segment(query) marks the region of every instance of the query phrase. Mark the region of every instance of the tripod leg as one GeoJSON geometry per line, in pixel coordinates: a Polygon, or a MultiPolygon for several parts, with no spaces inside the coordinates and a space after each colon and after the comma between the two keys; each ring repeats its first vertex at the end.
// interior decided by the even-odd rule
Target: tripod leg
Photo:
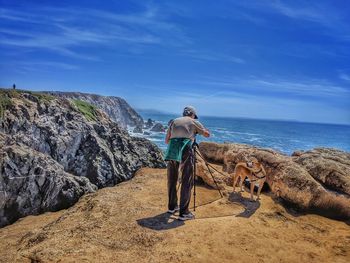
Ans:
{"type": "Polygon", "coordinates": [[[195,180],[196,174],[196,153],[197,152],[193,151],[193,179],[194,195],[193,193],[194,199],[194,212],[196,208],[196,184],[195,180]]]}
{"type": "Polygon", "coordinates": [[[221,192],[219,187],[212,173],[208,163],[207,162],[204,158],[203,156],[197,148],[196,150],[196,154],[197,152],[200,157],[201,157],[205,164],[215,184],[219,193],[220,193],[221,199],[223,196],[222,192],[221,192]]]}

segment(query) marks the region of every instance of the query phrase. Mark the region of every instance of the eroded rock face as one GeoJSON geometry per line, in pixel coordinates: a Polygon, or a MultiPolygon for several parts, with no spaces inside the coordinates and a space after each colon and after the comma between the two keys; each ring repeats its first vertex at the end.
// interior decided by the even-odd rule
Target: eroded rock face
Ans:
{"type": "Polygon", "coordinates": [[[35,96],[24,93],[18,98],[12,98],[13,104],[6,112],[0,130],[5,133],[11,135],[16,142],[22,143],[35,150],[50,156],[64,167],[65,171],[77,175],[87,177],[91,182],[99,187],[112,186],[117,183],[131,178],[134,172],[143,166],[158,167],[163,167],[162,154],[156,145],[146,140],[132,138],[122,129],[108,118],[103,112],[97,111],[97,121],[88,121],[74,106],[69,100],[58,98],[47,103],[39,102],[35,96]]]}
{"type": "MultiPolygon", "coordinates": [[[[333,217],[350,218],[350,197],[340,194],[346,192],[347,184],[350,174],[345,172],[349,170],[348,159],[348,154],[340,151],[325,149],[317,149],[303,154],[297,157],[290,157],[269,149],[258,148],[251,146],[240,144],[220,144],[205,142],[200,144],[200,149],[205,158],[210,161],[217,163],[222,164],[227,174],[227,178],[217,177],[219,182],[232,183],[231,177],[234,170],[235,165],[242,160],[242,155],[254,155],[264,166],[267,173],[267,183],[274,194],[291,204],[305,210],[312,210],[333,217]],[[326,181],[324,173],[333,178],[328,180],[328,185],[332,186],[333,191],[330,191],[326,188],[319,181],[326,181]],[[341,187],[338,185],[346,185],[341,187]]],[[[203,166],[200,162],[198,166],[203,166]]],[[[210,184],[214,187],[216,185],[210,184]]]]}
{"type": "MultiPolygon", "coordinates": [[[[86,191],[80,186],[75,189],[75,183],[80,184],[88,181],[92,189],[115,185],[120,182],[130,179],[139,168],[144,167],[160,168],[165,166],[160,149],[154,144],[146,139],[130,137],[127,132],[114,122],[103,111],[95,110],[96,120],[89,120],[88,116],[81,113],[75,104],[68,100],[60,97],[55,97],[43,100],[40,96],[24,92],[16,92],[14,96],[10,98],[11,104],[4,113],[4,117],[0,119],[0,133],[6,134],[6,141],[16,142],[17,148],[5,148],[7,153],[3,153],[1,163],[9,167],[12,158],[21,158],[24,154],[26,159],[39,164],[42,159],[48,171],[56,171],[60,176],[55,176],[49,173],[56,180],[45,180],[50,184],[39,192],[43,195],[51,195],[47,202],[48,206],[41,207],[35,204],[26,206],[24,211],[20,205],[18,215],[22,216],[31,213],[38,213],[50,209],[54,210],[73,203],[86,191]],[[65,196],[51,194],[45,191],[60,191],[60,186],[68,192],[73,191],[73,196],[65,200],[65,196]],[[24,147],[25,153],[19,151],[18,147],[24,147]],[[54,202],[59,196],[61,201],[54,202]],[[35,158],[41,155],[40,160],[35,158]],[[78,179],[68,179],[77,177],[78,179]]],[[[31,169],[31,163],[24,164],[19,161],[12,168],[19,173],[14,175],[12,169],[2,169],[0,176],[4,188],[8,192],[16,193],[22,196],[30,196],[34,200],[37,193],[31,189],[36,189],[36,179],[23,188],[23,192],[18,192],[16,186],[6,179],[12,176],[19,176],[23,173],[34,178],[39,177],[34,174],[40,170],[31,169]]],[[[12,199],[6,199],[4,207],[10,205],[12,199]]],[[[6,214],[10,210],[4,210],[6,214]]]]}
{"type": "Polygon", "coordinates": [[[85,177],[75,176],[64,171],[63,166],[58,163],[48,156],[32,149],[22,144],[17,143],[8,136],[0,133],[0,227],[13,222],[19,218],[31,214],[37,214],[48,211],[56,211],[60,209],[67,208],[74,204],[83,194],[93,192],[98,189],[85,177]]]}
{"type": "Polygon", "coordinates": [[[80,100],[85,101],[95,106],[103,111],[108,115],[110,119],[118,123],[122,128],[126,128],[128,126],[143,127],[144,122],[142,117],[123,99],[119,97],[111,96],[104,96],[93,94],[89,94],[77,92],[47,92],[50,94],[64,98],[71,99],[76,99],[80,100]]]}
{"type": "Polygon", "coordinates": [[[308,173],[325,187],[340,193],[346,194],[350,197],[350,153],[348,153],[334,149],[317,148],[312,150],[304,152],[293,153],[293,160],[297,163],[304,167],[308,172],[308,173]]]}

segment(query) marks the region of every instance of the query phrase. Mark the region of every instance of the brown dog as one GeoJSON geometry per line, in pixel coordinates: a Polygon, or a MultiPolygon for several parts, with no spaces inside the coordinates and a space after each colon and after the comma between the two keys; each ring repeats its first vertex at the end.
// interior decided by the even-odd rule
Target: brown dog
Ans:
{"type": "Polygon", "coordinates": [[[254,201],[253,194],[254,190],[255,182],[259,181],[259,187],[257,193],[257,197],[256,201],[260,199],[260,193],[265,181],[266,181],[266,172],[262,164],[254,157],[253,157],[249,159],[251,160],[250,161],[237,163],[234,170],[233,179],[233,192],[235,192],[235,188],[239,178],[240,180],[240,191],[243,192],[242,186],[244,181],[246,177],[248,177],[250,182],[250,186],[251,200],[254,201]]]}

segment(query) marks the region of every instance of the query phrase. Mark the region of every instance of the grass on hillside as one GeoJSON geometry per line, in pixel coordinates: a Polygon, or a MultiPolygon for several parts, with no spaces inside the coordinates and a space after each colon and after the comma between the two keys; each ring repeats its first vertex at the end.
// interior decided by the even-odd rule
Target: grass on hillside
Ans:
{"type": "Polygon", "coordinates": [[[43,102],[45,103],[49,102],[54,99],[54,96],[49,95],[44,93],[31,91],[14,89],[4,89],[0,88],[0,118],[4,118],[4,114],[6,109],[10,107],[12,104],[12,100],[10,99],[15,98],[20,99],[21,97],[20,95],[25,93],[30,94],[38,99],[39,102],[43,102]]]}
{"type": "Polygon", "coordinates": [[[12,102],[10,98],[5,94],[2,92],[0,92],[0,119],[3,119],[4,118],[5,110],[9,107],[11,106],[12,102]]]}
{"type": "Polygon", "coordinates": [[[79,112],[80,112],[85,116],[87,120],[92,121],[97,121],[97,108],[93,105],[84,101],[78,100],[73,100],[75,106],[78,108],[79,112]]]}
{"type": "Polygon", "coordinates": [[[18,94],[28,93],[37,98],[39,102],[49,102],[54,99],[54,96],[47,94],[39,92],[24,90],[15,90],[11,89],[13,90],[8,90],[14,92],[18,94]]]}

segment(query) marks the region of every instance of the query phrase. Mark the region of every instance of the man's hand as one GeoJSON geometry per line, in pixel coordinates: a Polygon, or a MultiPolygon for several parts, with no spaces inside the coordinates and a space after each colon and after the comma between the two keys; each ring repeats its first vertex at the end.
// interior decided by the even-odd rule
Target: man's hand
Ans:
{"type": "Polygon", "coordinates": [[[210,138],[210,134],[209,130],[205,130],[203,134],[203,136],[208,138],[209,136],[210,138]]]}

